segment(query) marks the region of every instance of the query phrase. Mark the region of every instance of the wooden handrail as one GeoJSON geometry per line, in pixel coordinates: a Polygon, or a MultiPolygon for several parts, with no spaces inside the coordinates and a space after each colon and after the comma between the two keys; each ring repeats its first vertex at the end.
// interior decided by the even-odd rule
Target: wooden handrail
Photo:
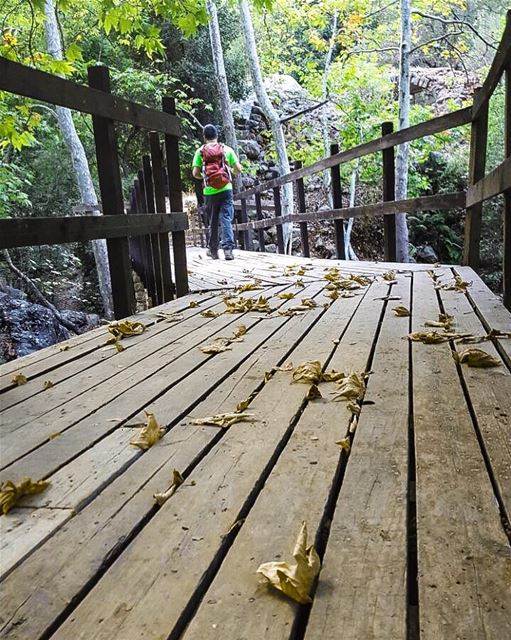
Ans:
{"type": "Polygon", "coordinates": [[[97,89],[85,86],[49,73],[44,72],[18,63],[0,56],[0,90],[68,108],[93,115],[108,118],[115,121],[131,124],[137,127],[161,132],[169,135],[180,136],[180,129],[179,118],[173,115],[153,109],[97,89]]]}
{"type": "Polygon", "coordinates": [[[507,191],[511,190],[511,155],[492,171],[473,185],[468,187],[467,196],[467,207],[472,206],[499,195],[507,191]]]}
{"type": "Polygon", "coordinates": [[[87,216],[67,217],[37,217],[4,219],[0,220],[0,249],[31,246],[61,244],[99,239],[123,238],[158,233],[182,231],[188,229],[188,219],[186,213],[181,212],[169,214],[165,213],[147,214],[87,216]]]}
{"type": "Polygon", "coordinates": [[[236,200],[245,199],[257,193],[262,193],[271,189],[313,174],[328,168],[410,141],[438,133],[470,123],[472,119],[472,108],[468,107],[427,121],[371,141],[328,157],[317,162],[251,188],[234,195],[236,200]]]}
{"type": "Polygon", "coordinates": [[[397,213],[412,213],[422,211],[454,209],[465,207],[466,199],[465,191],[453,193],[432,195],[403,200],[382,202],[349,208],[342,208],[303,213],[299,213],[286,216],[267,218],[237,225],[235,227],[238,231],[250,229],[256,230],[286,223],[319,221],[341,219],[346,219],[354,217],[389,215],[393,215],[397,213]]]}

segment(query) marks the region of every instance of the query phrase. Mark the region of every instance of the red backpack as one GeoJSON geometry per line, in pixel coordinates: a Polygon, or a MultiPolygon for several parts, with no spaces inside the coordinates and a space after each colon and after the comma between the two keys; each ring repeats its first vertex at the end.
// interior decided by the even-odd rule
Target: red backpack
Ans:
{"type": "Polygon", "coordinates": [[[203,173],[205,185],[217,189],[224,187],[231,182],[231,174],[226,162],[224,145],[219,143],[209,143],[201,147],[200,152],[203,162],[203,173]]]}

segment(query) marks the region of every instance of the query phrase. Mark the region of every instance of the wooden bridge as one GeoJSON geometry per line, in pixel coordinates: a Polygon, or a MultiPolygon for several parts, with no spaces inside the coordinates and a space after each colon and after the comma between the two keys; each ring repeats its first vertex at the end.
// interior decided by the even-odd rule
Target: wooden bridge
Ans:
{"type": "Polygon", "coordinates": [[[237,228],[242,246],[232,263],[208,260],[203,249],[185,246],[186,215],[182,213],[177,121],[170,99],[160,113],[110,95],[106,68],[90,70],[91,89],[0,59],[0,88],[92,113],[104,215],[0,221],[0,246],[9,247],[107,238],[117,318],[130,317],[133,307],[131,268],[138,268],[156,306],[131,318],[123,331],[105,326],[2,366],[0,383],[1,425],[0,481],[45,480],[50,484],[39,494],[24,496],[0,521],[0,637],[11,640],[260,639],[502,640],[511,637],[511,313],[477,276],[482,201],[504,193],[504,280],[506,305],[511,306],[511,13],[503,39],[487,79],[471,107],[343,152],[243,193],[237,228]],[[472,122],[470,184],[467,194],[445,194],[396,203],[392,200],[394,145],[472,122]],[[394,264],[396,213],[466,206],[465,266],[394,264]],[[266,584],[257,571],[262,562],[293,562],[293,548],[303,521],[321,560],[321,571],[310,586],[311,604],[298,604],[266,584]],[[346,210],[340,201],[339,164],[375,151],[383,154],[384,203],[346,210]],[[279,189],[287,182],[296,182],[304,258],[250,251],[251,231],[292,221],[279,215],[279,189]],[[343,261],[342,218],[384,213],[386,263],[343,261]],[[113,120],[149,129],[151,155],[142,160],[128,216],[122,196],[113,120]],[[484,169],[488,102],[502,75],[506,75],[506,161],[486,176],[484,169]],[[302,179],[326,168],[333,170],[334,209],[320,214],[305,211],[302,179]],[[336,230],[337,261],[307,258],[307,223],[318,217],[336,230]],[[147,411],[157,420],[152,446],[130,444],[142,438],[147,411]],[[483,349],[493,367],[470,367],[470,348],[483,349]],[[262,193],[273,192],[273,218],[264,218],[262,193]]]}

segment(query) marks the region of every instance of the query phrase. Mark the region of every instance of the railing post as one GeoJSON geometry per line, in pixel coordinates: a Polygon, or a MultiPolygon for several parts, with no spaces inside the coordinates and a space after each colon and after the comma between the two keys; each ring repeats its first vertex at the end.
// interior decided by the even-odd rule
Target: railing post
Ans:
{"type": "MultiPolygon", "coordinates": [[[[252,251],[255,249],[253,248],[252,235],[250,229],[246,229],[242,232],[243,242],[243,249],[247,251],[252,251]]],[[[248,215],[247,202],[245,198],[241,198],[241,223],[248,223],[248,215]]]]}
{"type": "MultiPolygon", "coordinates": [[[[149,291],[149,264],[148,255],[147,236],[138,236],[137,240],[139,244],[141,263],[141,271],[139,275],[145,288],[149,291]]],[[[136,212],[139,213],[143,213],[145,206],[145,197],[143,191],[143,182],[141,183],[137,177],[134,181],[136,212]]]]}
{"type": "MultiPolygon", "coordinates": [[[[342,195],[340,175],[340,165],[331,166],[331,181],[332,199],[333,209],[342,209],[342,195]]],[[[336,219],[334,222],[336,258],[340,260],[346,260],[345,249],[344,224],[342,219],[336,219]]],[[[339,151],[339,144],[332,144],[330,147],[330,155],[336,155],[339,151]]]]}
{"type": "MultiPolygon", "coordinates": [[[[281,198],[280,187],[274,187],[273,191],[274,209],[275,217],[282,217],[282,211],[281,198]]],[[[283,231],[281,222],[276,225],[277,239],[277,245],[279,254],[284,254],[285,252],[283,231]]]]}
{"type": "MultiPolygon", "coordinates": [[[[298,178],[296,181],[297,192],[298,208],[298,213],[305,213],[306,211],[305,191],[303,178],[298,178]]],[[[307,222],[299,222],[300,229],[301,241],[303,256],[308,258],[310,255],[307,222]]],[[[302,161],[295,161],[295,170],[301,169],[303,165],[302,161]]]]}
{"type": "MultiPolygon", "coordinates": [[[[261,196],[260,192],[255,194],[256,216],[256,220],[263,220],[262,207],[261,200],[261,196]]],[[[265,248],[264,229],[258,229],[258,234],[259,252],[265,252],[265,248]]]]}
{"type": "MultiPolygon", "coordinates": [[[[176,212],[183,211],[182,188],[180,169],[180,162],[178,142],[178,137],[167,134],[165,136],[165,143],[167,167],[169,190],[169,199],[171,212],[176,212]]],[[[188,280],[185,231],[172,232],[172,237],[176,291],[177,298],[189,293],[188,280]]],[[[169,114],[176,115],[175,101],[170,97],[164,97],[162,102],[164,111],[169,114]]]]}
{"type": "MultiPolygon", "coordinates": [[[[157,298],[156,297],[156,290],[154,266],[153,250],[150,235],[144,235],[141,240],[145,250],[145,282],[144,282],[151,300],[151,305],[155,306],[157,298]]],[[[144,214],[148,214],[148,202],[145,176],[143,170],[138,170],[138,178],[140,190],[140,208],[139,213],[144,214]]]]}
{"type": "MultiPolygon", "coordinates": [[[[159,239],[158,234],[154,233],[149,236],[151,247],[153,275],[155,286],[155,298],[157,306],[163,302],[162,287],[161,262],[160,257],[159,239]]],[[[153,173],[149,155],[143,155],[143,168],[145,189],[146,195],[147,213],[152,214],[156,213],[153,183],[153,173]]]]}
{"type": "MultiPolygon", "coordinates": [[[[124,204],[117,148],[117,139],[114,121],[100,116],[92,116],[98,174],[103,213],[113,215],[124,215],[124,204]]],[[[107,244],[114,312],[115,318],[119,319],[133,314],[136,310],[133,280],[131,273],[131,265],[127,238],[107,239],[107,244]]],[[[101,90],[106,93],[111,93],[110,86],[109,69],[104,66],[94,66],[88,68],[88,79],[90,87],[101,90]]]]}
{"type": "MultiPolygon", "coordinates": [[[[503,302],[507,309],[511,310],[511,192],[504,193],[503,232],[503,302]]],[[[506,157],[511,157],[511,65],[505,70],[505,153],[506,157]]],[[[511,23],[511,12],[508,12],[508,24],[511,23]]]]}
{"type": "MultiPolygon", "coordinates": [[[[468,184],[473,185],[485,176],[488,131],[488,110],[489,104],[487,100],[482,106],[475,120],[473,120],[471,130],[468,184]]],[[[467,208],[466,212],[463,259],[463,263],[475,269],[479,269],[480,257],[481,225],[483,206],[482,202],[467,208]]],[[[479,89],[474,92],[474,97],[479,93],[479,89]]]]}
{"type": "MultiPolygon", "coordinates": [[[[382,151],[383,163],[383,201],[395,201],[395,147],[390,147],[382,151]]],[[[390,215],[384,215],[384,255],[385,261],[392,262],[397,262],[396,229],[396,217],[394,213],[390,215]]],[[[382,125],[382,136],[385,136],[393,132],[393,122],[384,122],[382,125]]]]}
{"type": "MultiPolygon", "coordinates": [[[[154,188],[154,193],[156,209],[157,213],[166,213],[166,207],[163,166],[159,135],[157,132],[150,132],[149,137],[154,188]]],[[[158,234],[159,240],[159,259],[161,272],[162,302],[166,302],[173,299],[173,286],[170,257],[169,234],[167,233],[158,234]]]]}

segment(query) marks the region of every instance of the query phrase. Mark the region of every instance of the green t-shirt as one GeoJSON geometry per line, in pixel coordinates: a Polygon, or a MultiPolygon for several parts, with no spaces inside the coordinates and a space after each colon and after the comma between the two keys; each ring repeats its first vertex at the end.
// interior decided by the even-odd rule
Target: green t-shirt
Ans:
{"type": "MultiPolygon", "coordinates": [[[[234,167],[238,160],[234,151],[232,148],[223,144],[225,153],[226,160],[230,167],[234,167]]],[[[232,183],[230,182],[220,189],[216,189],[210,186],[204,186],[203,191],[203,195],[212,195],[228,190],[232,190],[232,183]]],[[[195,153],[192,164],[192,166],[202,169],[203,164],[203,160],[200,152],[202,148],[202,145],[195,153]]]]}

